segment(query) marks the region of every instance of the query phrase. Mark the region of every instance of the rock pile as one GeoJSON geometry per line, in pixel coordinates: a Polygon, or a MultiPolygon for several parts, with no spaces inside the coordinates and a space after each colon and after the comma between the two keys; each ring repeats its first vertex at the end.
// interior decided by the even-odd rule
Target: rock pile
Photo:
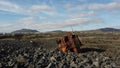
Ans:
{"type": "Polygon", "coordinates": [[[25,41],[23,42],[24,41],[20,41],[19,40],[20,44],[18,42],[14,42],[4,41],[5,42],[0,42],[0,68],[114,68],[119,67],[120,61],[120,56],[115,57],[108,55],[107,56],[105,52],[97,52],[95,51],[83,53],[76,54],[71,52],[69,53],[63,53],[61,52],[57,49],[56,49],[53,51],[47,49],[42,47],[34,47],[26,44],[30,43],[25,41]]]}

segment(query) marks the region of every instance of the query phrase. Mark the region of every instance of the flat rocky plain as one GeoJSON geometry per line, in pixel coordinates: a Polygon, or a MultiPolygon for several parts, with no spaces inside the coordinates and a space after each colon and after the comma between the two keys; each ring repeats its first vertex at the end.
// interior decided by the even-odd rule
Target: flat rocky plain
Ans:
{"type": "MultiPolygon", "coordinates": [[[[84,45],[81,49],[80,53],[72,53],[74,52],[66,53],[62,53],[62,52],[58,50],[57,45],[55,42],[56,38],[55,39],[45,38],[40,39],[40,38],[36,40],[37,39],[13,39],[15,40],[7,39],[1,39],[0,42],[0,68],[120,68],[120,33],[81,33],[81,35],[80,36],[84,45]]],[[[56,34],[55,36],[57,36],[56,34]]]]}

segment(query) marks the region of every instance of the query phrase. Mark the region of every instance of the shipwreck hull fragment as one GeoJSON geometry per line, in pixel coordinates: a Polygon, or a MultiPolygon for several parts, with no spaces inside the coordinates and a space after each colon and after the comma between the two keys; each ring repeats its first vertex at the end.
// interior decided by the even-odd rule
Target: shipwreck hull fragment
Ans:
{"type": "Polygon", "coordinates": [[[65,37],[63,37],[57,41],[58,47],[60,51],[65,52],[72,52],[79,53],[81,45],[82,46],[83,45],[81,41],[79,36],[74,33],[67,33],[67,34],[63,36],[65,37]]]}

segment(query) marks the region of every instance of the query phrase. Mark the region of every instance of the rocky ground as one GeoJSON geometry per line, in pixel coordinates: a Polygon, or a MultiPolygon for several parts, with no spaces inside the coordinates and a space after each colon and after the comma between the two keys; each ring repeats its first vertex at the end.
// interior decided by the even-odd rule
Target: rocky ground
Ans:
{"type": "Polygon", "coordinates": [[[35,45],[31,42],[33,41],[19,41],[19,40],[14,41],[2,40],[4,41],[0,41],[0,68],[120,68],[120,54],[119,47],[117,51],[113,50],[113,51],[109,49],[107,50],[102,49],[98,48],[81,48],[81,53],[77,54],[70,52],[72,53],[63,53],[58,50],[59,49],[51,50],[47,49],[40,46],[32,46],[35,45]]]}

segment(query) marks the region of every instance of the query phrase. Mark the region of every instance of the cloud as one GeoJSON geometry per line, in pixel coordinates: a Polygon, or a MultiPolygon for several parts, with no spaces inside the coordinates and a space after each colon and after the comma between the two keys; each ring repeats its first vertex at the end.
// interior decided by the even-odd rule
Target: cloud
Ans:
{"type": "MultiPolygon", "coordinates": [[[[0,0],[0,10],[5,11],[21,14],[24,14],[28,16],[28,17],[20,19],[19,20],[17,24],[6,24],[2,25],[1,23],[0,28],[2,28],[2,31],[17,30],[15,29],[22,28],[27,28],[41,30],[49,30],[54,29],[67,27],[73,25],[71,26],[77,25],[81,25],[91,23],[95,23],[102,22],[102,20],[100,19],[95,19],[97,18],[92,19],[86,18],[80,18],[83,17],[92,16],[96,16],[96,13],[93,11],[87,12],[89,13],[85,12],[86,13],[79,11],[83,10],[87,8],[87,5],[82,4],[80,5],[76,5],[71,3],[66,5],[67,6],[63,6],[68,10],[66,10],[65,11],[69,10],[68,14],[73,12],[71,11],[77,11],[81,13],[77,14],[73,14],[66,16],[64,15],[68,15],[63,12],[59,11],[57,13],[58,8],[56,8],[56,6],[54,4],[51,6],[45,4],[43,5],[32,5],[32,4],[28,6],[26,6],[24,7],[6,0],[7,1],[2,0],[2,1],[0,0]],[[68,17],[68,20],[53,22],[51,22],[51,21],[55,21],[56,20],[52,19],[50,22],[44,22],[43,23],[43,19],[44,21],[48,21],[47,19],[52,16],[57,18],[54,19],[56,19],[63,20],[62,16],[63,18],[64,16],[66,20],[68,17]],[[36,19],[40,19],[41,20],[36,20],[36,19]],[[61,13],[58,13],[59,12],[61,13]],[[72,18],[74,19],[71,19],[72,18]],[[41,22],[38,22],[39,21],[41,22]]],[[[99,4],[95,5],[97,4],[90,4],[89,7],[89,9],[106,9],[104,8],[106,7],[102,7],[108,5],[106,8],[110,7],[109,4],[101,4],[100,5],[104,5],[99,7],[99,5],[99,4]],[[95,6],[99,8],[97,8],[93,7],[95,6]]],[[[116,4],[111,4],[115,6],[113,8],[116,7],[117,4],[118,7],[116,8],[120,8],[119,7],[118,4],[114,3],[116,4]]],[[[61,9],[62,8],[64,7],[61,7],[60,9],[61,10],[63,11],[63,9],[61,9]]],[[[80,0],[83,1],[88,1],[86,0],[80,0]]],[[[113,9],[111,8],[109,8],[109,9],[113,9]]],[[[52,2],[51,3],[52,5],[52,2]]]]}
{"type": "Polygon", "coordinates": [[[120,4],[120,0],[111,0],[114,2],[119,2],[120,4]]]}
{"type": "Polygon", "coordinates": [[[31,10],[38,11],[50,11],[54,9],[49,6],[45,5],[32,5],[31,8],[31,10]]]}
{"type": "Polygon", "coordinates": [[[20,13],[22,10],[22,8],[16,4],[6,1],[0,1],[0,10],[5,11],[16,13],[20,13]]]}
{"type": "Polygon", "coordinates": [[[44,20],[48,18],[44,16],[39,16],[39,19],[44,20]]]}
{"type": "Polygon", "coordinates": [[[78,13],[69,15],[68,17],[73,18],[85,17],[92,16],[97,16],[97,14],[93,11],[91,11],[87,13],[83,12],[85,13],[78,13]]]}
{"type": "Polygon", "coordinates": [[[119,10],[115,10],[113,11],[109,12],[112,14],[120,14],[120,11],[119,10]]]}
{"type": "Polygon", "coordinates": [[[86,5],[81,5],[73,6],[73,3],[69,3],[64,6],[68,11],[72,11],[83,10],[86,8],[86,5]]]}
{"type": "Polygon", "coordinates": [[[120,9],[120,3],[116,2],[110,2],[112,3],[104,4],[90,4],[88,8],[91,9],[95,9],[95,10],[99,9],[110,10],[116,9],[120,9]]]}
{"type": "Polygon", "coordinates": [[[37,14],[41,13],[49,15],[53,15],[56,14],[55,9],[54,7],[46,5],[33,5],[28,9],[32,12],[31,13],[38,15],[37,14]]]}
{"type": "Polygon", "coordinates": [[[10,1],[5,1],[1,0],[3,1],[0,0],[0,10],[14,13],[26,15],[34,16],[40,14],[38,13],[42,13],[50,15],[54,14],[54,8],[50,6],[46,5],[32,5],[26,8],[24,6],[24,8],[17,4],[9,2],[10,1]]]}
{"type": "Polygon", "coordinates": [[[34,19],[34,17],[25,17],[27,18],[23,18],[19,20],[19,22],[25,24],[32,23],[34,19]]]}
{"type": "Polygon", "coordinates": [[[82,24],[80,25],[91,23],[95,23],[104,22],[100,19],[96,19],[82,18],[75,18],[77,19],[72,19],[59,22],[46,22],[40,23],[36,23],[28,24],[30,25],[25,27],[35,29],[42,30],[48,30],[60,28],[71,26],[79,25],[82,24]]]}
{"type": "Polygon", "coordinates": [[[57,16],[59,14],[56,12],[55,6],[50,6],[45,4],[44,5],[31,5],[31,6],[27,6],[27,7],[25,6],[25,7],[23,7],[19,5],[18,4],[12,3],[13,2],[7,1],[7,0],[0,0],[0,10],[2,10],[2,11],[12,12],[12,13],[17,13],[17,14],[28,15],[28,16],[38,16],[38,15],[45,14],[45,15],[53,16],[53,17],[57,16]],[[25,7],[26,7],[26,8],[25,7]]]}
{"type": "Polygon", "coordinates": [[[0,27],[0,31],[1,33],[14,31],[14,30],[22,28],[21,27],[21,25],[19,24],[1,24],[0,27]]]}
{"type": "Polygon", "coordinates": [[[1,29],[11,27],[13,25],[9,24],[1,24],[0,27],[1,29]]]}
{"type": "Polygon", "coordinates": [[[8,1],[6,1],[0,0],[0,10],[14,13],[26,15],[31,15],[31,11],[29,10],[24,9],[20,6],[14,3],[12,3],[8,1]]]}

